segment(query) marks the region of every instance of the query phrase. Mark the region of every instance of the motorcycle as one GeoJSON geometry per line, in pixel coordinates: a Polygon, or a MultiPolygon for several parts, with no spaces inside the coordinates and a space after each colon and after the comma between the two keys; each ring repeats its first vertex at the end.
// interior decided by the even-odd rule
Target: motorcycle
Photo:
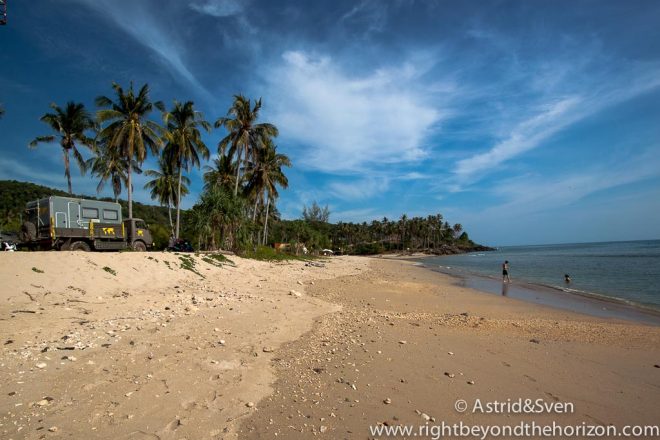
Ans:
{"type": "Polygon", "coordinates": [[[166,250],[172,252],[194,252],[194,250],[191,244],[187,241],[183,239],[179,239],[175,241],[174,242],[174,243],[169,246],[168,246],[166,250]]]}

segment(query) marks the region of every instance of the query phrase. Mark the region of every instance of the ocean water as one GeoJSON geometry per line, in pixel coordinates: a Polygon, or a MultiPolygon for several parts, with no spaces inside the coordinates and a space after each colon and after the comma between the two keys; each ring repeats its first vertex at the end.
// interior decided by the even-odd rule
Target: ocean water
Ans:
{"type": "Polygon", "coordinates": [[[621,300],[625,302],[660,309],[660,239],[649,241],[613,242],[574,244],[501,247],[496,251],[437,257],[430,257],[423,260],[426,266],[438,268],[445,272],[460,275],[474,274],[491,278],[502,279],[502,263],[508,259],[510,268],[509,272],[513,282],[517,281],[547,286],[570,292],[598,295],[621,300]],[[564,274],[569,274],[572,280],[570,284],[564,283],[564,274]]]}

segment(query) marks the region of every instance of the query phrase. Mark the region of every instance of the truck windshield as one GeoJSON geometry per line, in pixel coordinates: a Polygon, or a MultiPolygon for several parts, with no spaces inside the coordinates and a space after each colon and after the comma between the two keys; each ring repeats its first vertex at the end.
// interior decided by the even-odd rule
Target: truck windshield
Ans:
{"type": "Polygon", "coordinates": [[[135,225],[137,229],[145,229],[147,228],[145,222],[141,221],[137,221],[135,225]]]}

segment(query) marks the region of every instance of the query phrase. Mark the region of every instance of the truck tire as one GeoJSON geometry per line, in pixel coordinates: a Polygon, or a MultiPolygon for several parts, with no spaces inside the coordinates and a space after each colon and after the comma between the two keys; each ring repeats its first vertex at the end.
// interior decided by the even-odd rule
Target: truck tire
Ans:
{"type": "Polygon", "coordinates": [[[81,251],[88,252],[91,250],[89,244],[83,241],[75,241],[69,246],[69,250],[74,251],[81,251]]]}
{"type": "Polygon", "coordinates": [[[147,249],[145,243],[141,241],[137,241],[133,243],[133,250],[139,252],[145,252],[147,249]]]}

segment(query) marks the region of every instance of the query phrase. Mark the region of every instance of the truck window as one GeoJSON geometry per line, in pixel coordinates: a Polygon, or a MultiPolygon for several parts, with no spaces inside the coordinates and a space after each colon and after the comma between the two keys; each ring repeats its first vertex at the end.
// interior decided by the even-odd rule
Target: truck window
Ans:
{"type": "Polygon", "coordinates": [[[146,229],[146,225],[145,222],[141,221],[137,221],[136,224],[136,228],[141,229],[146,229]]]}
{"type": "Polygon", "coordinates": [[[118,220],[118,211],[114,210],[105,210],[104,208],[103,213],[103,219],[106,220],[118,220]]]}
{"type": "Polygon", "coordinates": [[[94,208],[87,208],[83,207],[82,210],[82,214],[83,218],[95,219],[99,219],[99,214],[98,209],[94,208]]]}

